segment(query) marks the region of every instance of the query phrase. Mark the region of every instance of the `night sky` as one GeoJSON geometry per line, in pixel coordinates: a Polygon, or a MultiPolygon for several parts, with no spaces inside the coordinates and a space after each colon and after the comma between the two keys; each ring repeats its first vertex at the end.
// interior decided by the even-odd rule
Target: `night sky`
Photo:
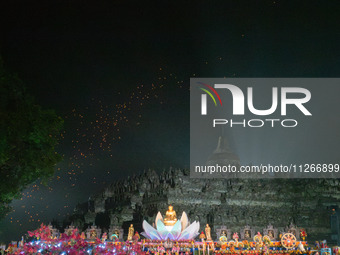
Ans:
{"type": "Polygon", "coordinates": [[[87,200],[90,195],[100,191],[107,185],[115,181],[151,168],[161,171],[170,167],[189,167],[189,77],[339,77],[340,59],[339,52],[340,24],[339,20],[340,6],[338,1],[137,1],[21,1],[13,0],[0,3],[0,51],[6,68],[18,74],[38,103],[45,108],[52,108],[66,121],[57,151],[65,158],[56,168],[56,174],[45,187],[38,181],[26,189],[21,200],[13,201],[14,212],[10,213],[0,224],[0,241],[18,240],[28,230],[33,230],[42,222],[47,223],[53,219],[61,220],[71,213],[76,204],[87,200]]]}

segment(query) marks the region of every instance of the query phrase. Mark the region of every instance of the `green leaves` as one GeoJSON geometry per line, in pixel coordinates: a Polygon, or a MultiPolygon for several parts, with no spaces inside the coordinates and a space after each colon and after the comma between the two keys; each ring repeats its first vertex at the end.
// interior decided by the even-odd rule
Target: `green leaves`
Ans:
{"type": "Polygon", "coordinates": [[[3,216],[3,212],[8,212],[8,205],[26,186],[40,178],[45,179],[53,175],[55,165],[61,160],[61,156],[55,152],[55,147],[58,143],[58,137],[60,137],[60,131],[63,125],[63,121],[53,110],[44,110],[40,106],[36,105],[32,97],[28,95],[22,82],[17,76],[7,73],[0,63],[0,179],[0,217],[3,216]]]}

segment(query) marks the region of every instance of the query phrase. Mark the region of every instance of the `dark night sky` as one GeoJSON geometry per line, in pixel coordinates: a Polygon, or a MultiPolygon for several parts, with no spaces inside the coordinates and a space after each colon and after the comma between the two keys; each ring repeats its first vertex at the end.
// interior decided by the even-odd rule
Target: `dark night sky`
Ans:
{"type": "Polygon", "coordinates": [[[55,109],[65,120],[65,132],[57,150],[64,155],[64,161],[58,165],[56,174],[46,188],[38,183],[27,188],[22,200],[13,201],[15,211],[0,223],[0,240],[20,239],[21,234],[33,229],[42,221],[47,222],[54,218],[61,219],[70,212],[78,202],[82,202],[109,183],[149,168],[188,167],[189,160],[189,77],[203,77],[339,77],[339,61],[340,5],[338,1],[129,1],[22,1],[12,0],[0,4],[0,51],[9,70],[17,73],[26,84],[30,92],[43,107],[55,109]]]}

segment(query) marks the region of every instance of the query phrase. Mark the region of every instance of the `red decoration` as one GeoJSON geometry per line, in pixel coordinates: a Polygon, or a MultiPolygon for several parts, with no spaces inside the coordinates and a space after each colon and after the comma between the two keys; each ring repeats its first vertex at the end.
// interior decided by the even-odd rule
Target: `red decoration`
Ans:
{"type": "Polygon", "coordinates": [[[18,249],[15,249],[7,254],[19,255],[24,254],[62,254],[65,252],[70,255],[83,255],[88,254],[92,251],[92,254],[100,254],[104,255],[113,253],[120,255],[135,254],[142,255],[147,254],[141,250],[141,246],[136,244],[131,244],[127,242],[122,244],[109,242],[107,243],[103,242],[98,238],[94,241],[90,242],[83,239],[85,237],[80,235],[77,229],[73,230],[72,234],[70,235],[63,234],[58,238],[53,239],[49,227],[42,224],[40,228],[32,232],[28,232],[29,236],[37,240],[26,243],[18,249]]]}

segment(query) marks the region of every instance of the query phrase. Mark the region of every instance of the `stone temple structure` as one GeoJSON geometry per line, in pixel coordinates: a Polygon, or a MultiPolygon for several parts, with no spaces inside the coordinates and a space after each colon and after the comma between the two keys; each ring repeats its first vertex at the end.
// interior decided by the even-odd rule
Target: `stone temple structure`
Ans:
{"type": "MultiPolygon", "coordinates": [[[[165,212],[170,204],[179,212],[185,211],[190,221],[199,221],[203,232],[203,228],[207,222],[211,226],[213,239],[226,227],[230,233],[235,232],[244,234],[245,229],[249,229],[248,233],[267,231],[272,228],[275,235],[287,231],[289,225],[293,224],[297,230],[304,227],[308,234],[307,240],[326,239],[330,242],[337,243],[339,236],[340,182],[336,179],[264,179],[260,180],[248,179],[196,179],[190,178],[188,169],[170,169],[159,173],[154,170],[148,170],[137,176],[127,178],[126,180],[117,182],[108,187],[101,193],[91,196],[87,202],[79,205],[75,208],[74,213],[69,220],[73,222],[75,226],[84,229],[94,224],[106,229],[123,228],[125,236],[131,223],[135,229],[141,233],[143,220],[153,223],[158,211],[165,212]]],[[[230,160],[232,164],[239,164],[238,158],[229,149],[219,146],[209,160],[230,160]],[[228,157],[221,159],[221,153],[228,157]]]]}
{"type": "Polygon", "coordinates": [[[236,166],[238,169],[240,166],[240,161],[237,155],[234,154],[230,149],[226,143],[226,141],[223,137],[219,137],[217,147],[216,149],[208,159],[206,163],[206,165],[215,165],[217,164],[223,166],[223,165],[227,165],[236,166]]]}

